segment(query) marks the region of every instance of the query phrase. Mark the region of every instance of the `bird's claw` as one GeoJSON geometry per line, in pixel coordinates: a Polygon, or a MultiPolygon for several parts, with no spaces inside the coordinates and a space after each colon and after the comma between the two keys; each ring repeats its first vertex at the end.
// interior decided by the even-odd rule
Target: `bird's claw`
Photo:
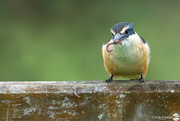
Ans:
{"type": "Polygon", "coordinates": [[[105,81],[108,82],[108,83],[112,81],[113,79],[113,75],[110,75],[112,76],[105,81]]]}
{"type": "Polygon", "coordinates": [[[144,81],[144,80],[142,73],[140,79],[139,77],[139,82],[143,83],[144,81]]]}

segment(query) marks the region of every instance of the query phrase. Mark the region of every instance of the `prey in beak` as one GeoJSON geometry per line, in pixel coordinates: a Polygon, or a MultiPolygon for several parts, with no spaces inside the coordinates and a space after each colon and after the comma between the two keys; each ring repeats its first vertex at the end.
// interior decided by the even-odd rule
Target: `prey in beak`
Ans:
{"type": "Polygon", "coordinates": [[[113,41],[107,44],[106,49],[108,52],[114,51],[111,49],[109,51],[108,47],[113,44],[117,44],[128,37],[128,35],[127,34],[123,34],[117,33],[114,37],[113,35],[113,39],[112,37],[113,41]]]}

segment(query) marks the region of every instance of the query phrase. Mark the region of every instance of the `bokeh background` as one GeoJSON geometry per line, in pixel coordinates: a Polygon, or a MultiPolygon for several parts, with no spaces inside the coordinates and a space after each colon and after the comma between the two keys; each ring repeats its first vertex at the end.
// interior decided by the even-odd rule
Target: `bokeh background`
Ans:
{"type": "Polygon", "coordinates": [[[106,80],[109,76],[104,68],[101,50],[102,44],[107,43],[111,37],[110,28],[115,24],[121,22],[132,22],[134,25],[134,30],[148,42],[151,48],[151,61],[147,75],[146,80],[180,80],[180,19],[180,1],[158,0],[145,1],[141,0],[132,1],[128,0],[107,1],[85,0],[26,0],[5,0],[0,2],[0,80],[5,81],[52,80],[64,81],[99,80],[106,80]]]}

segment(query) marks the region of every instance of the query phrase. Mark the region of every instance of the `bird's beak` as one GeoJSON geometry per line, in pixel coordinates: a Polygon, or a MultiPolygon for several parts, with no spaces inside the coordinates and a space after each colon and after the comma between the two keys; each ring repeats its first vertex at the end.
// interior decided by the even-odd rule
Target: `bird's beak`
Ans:
{"type": "Polygon", "coordinates": [[[106,49],[108,52],[111,52],[112,50],[113,49],[109,50],[108,47],[113,44],[117,44],[128,37],[128,35],[124,34],[125,35],[118,33],[114,36],[114,37],[113,41],[107,44],[106,49]]]}
{"type": "Polygon", "coordinates": [[[116,44],[120,42],[126,38],[127,38],[127,35],[123,35],[123,34],[118,33],[114,36],[113,43],[117,43],[116,44]]]}

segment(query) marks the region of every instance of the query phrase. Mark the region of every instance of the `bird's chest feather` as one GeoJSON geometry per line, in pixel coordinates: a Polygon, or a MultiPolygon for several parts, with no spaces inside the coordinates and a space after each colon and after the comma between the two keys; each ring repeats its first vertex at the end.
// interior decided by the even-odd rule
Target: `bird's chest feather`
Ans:
{"type": "Polygon", "coordinates": [[[145,46],[144,44],[139,41],[130,41],[130,42],[126,40],[127,41],[123,41],[123,43],[116,44],[109,46],[109,49],[112,49],[111,53],[106,50],[106,45],[103,46],[103,55],[105,67],[109,74],[111,74],[115,76],[119,76],[127,78],[136,79],[140,74],[144,74],[144,78],[147,71],[149,57],[148,56],[149,51],[147,51],[148,45],[145,46]]]}
{"type": "Polygon", "coordinates": [[[139,62],[140,64],[143,57],[143,49],[140,43],[136,43],[130,42],[125,41],[125,42],[117,44],[118,45],[113,45],[112,48],[113,50],[110,54],[109,52],[109,56],[111,60],[112,62],[113,60],[113,63],[122,67],[127,66],[125,67],[130,66],[135,66],[136,64],[139,65],[139,62]]]}

